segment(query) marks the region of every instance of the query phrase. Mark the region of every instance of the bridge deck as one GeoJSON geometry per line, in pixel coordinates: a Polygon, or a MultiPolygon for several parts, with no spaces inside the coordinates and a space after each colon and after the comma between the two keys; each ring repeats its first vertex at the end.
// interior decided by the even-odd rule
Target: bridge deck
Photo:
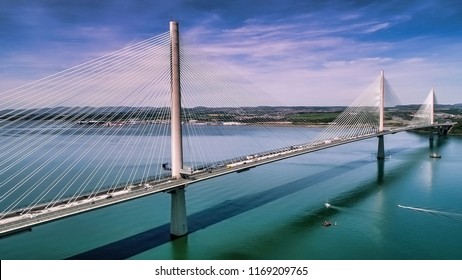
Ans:
{"type": "Polygon", "coordinates": [[[101,193],[93,197],[82,197],[69,201],[63,201],[55,203],[55,206],[47,208],[45,206],[8,213],[0,221],[0,236],[6,235],[16,232],[29,229],[34,226],[70,216],[75,215],[130,200],[161,192],[166,192],[178,188],[183,188],[194,182],[198,182],[225,175],[230,173],[242,171],[247,169],[285,159],[333,147],[384,135],[405,131],[442,126],[449,127],[455,124],[453,123],[441,124],[427,125],[406,127],[342,139],[329,140],[322,142],[314,143],[310,143],[283,149],[270,153],[264,153],[258,157],[242,161],[207,169],[190,175],[182,179],[173,179],[161,181],[153,181],[141,184],[134,185],[129,188],[116,189],[115,191],[109,193],[101,193]],[[28,212],[25,214],[19,214],[22,212],[28,212]]]}

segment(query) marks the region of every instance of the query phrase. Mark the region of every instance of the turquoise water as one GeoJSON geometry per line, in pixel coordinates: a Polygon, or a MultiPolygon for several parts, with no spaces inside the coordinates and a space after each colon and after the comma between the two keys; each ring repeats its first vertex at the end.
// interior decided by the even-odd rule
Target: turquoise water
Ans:
{"type": "Polygon", "coordinates": [[[32,231],[6,237],[0,239],[0,255],[1,259],[262,259],[462,259],[460,247],[462,243],[462,186],[459,172],[462,157],[462,138],[453,136],[438,139],[433,148],[442,155],[442,159],[431,159],[428,136],[411,133],[401,133],[384,137],[388,157],[383,163],[376,160],[377,139],[370,139],[301,156],[202,182],[189,185],[186,193],[190,235],[170,241],[169,230],[170,196],[163,193],[98,210],[36,227],[32,231]],[[400,208],[397,204],[438,211],[429,212],[400,208]],[[335,224],[328,228],[321,226],[326,219],[335,224]],[[331,209],[324,206],[326,200],[331,204],[331,209]]]}

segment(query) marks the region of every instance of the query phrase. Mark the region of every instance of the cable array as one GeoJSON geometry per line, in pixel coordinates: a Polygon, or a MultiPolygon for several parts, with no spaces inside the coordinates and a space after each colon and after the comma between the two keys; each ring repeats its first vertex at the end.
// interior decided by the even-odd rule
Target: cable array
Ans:
{"type": "MultiPolygon", "coordinates": [[[[13,212],[29,213],[37,206],[48,208],[107,193],[134,185],[166,180],[172,175],[168,167],[170,159],[170,36],[167,32],[4,93],[0,97],[0,219],[13,212]]],[[[271,108],[260,104],[278,104],[238,72],[231,62],[181,41],[180,48],[180,68],[182,105],[184,168],[198,169],[241,161],[262,154],[286,150],[294,145],[316,143],[355,137],[377,132],[378,126],[380,77],[375,80],[352,104],[316,137],[304,125],[281,127],[281,113],[271,114],[271,108]],[[282,132],[284,137],[274,137],[282,132]]],[[[384,89],[391,90],[387,82],[384,89]]]]}
{"type": "Polygon", "coordinates": [[[379,113],[381,82],[381,77],[379,76],[375,81],[371,83],[367,89],[348,107],[313,140],[313,143],[317,143],[335,140],[350,138],[375,133],[378,131],[379,123],[379,113]]]}
{"type": "Polygon", "coordinates": [[[184,129],[186,134],[185,153],[185,164],[194,166],[209,165],[220,165],[231,162],[240,161],[249,156],[254,156],[262,152],[276,151],[296,143],[304,142],[312,137],[303,126],[292,127],[288,128],[289,132],[282,139],[273,137],[275,131],[282,129],[278,121],[281,116],[271,115],[267,108],[260,104],[279,104],[275,100],[254,85],[251,81],[239,74],[232,62],[224,60],[217,54],[207,53],[200,49],[194,47],[187,42],[182,41],[180,52],[181,83],[183,115],[185,120],[184,129]],[[261,141],[265,136],[272,141],[261,141]],[[278,122],[279,126],[274,125],[278,122]]]}
{"type": "Polygon", "coordinates": [[[433,89],[432,89],[427,96],[423,103],[413,117],[409,124],[409,126],[415,126],[428,125],[432,123],[432,116],[434,108],[435,100],[434,93],[433,89]]]}
{"type": "Polygon", "coordinates": [[[0,170],[0,217],[16,209],[31,209],[38,204],[52,207],[64,200],[70,203],[82,196],[91,197],[103,191],[110,192],[121,185],[128,186],[136,182],[161,179],[169,174],[159,164],[166,160],[169,110],[170,70],[170,50],[169,33],[164,33],[77,66],[3,93],[0,98],[1,155],[0,170]],[[152,139],[164,139],[159,142],[152,139]]]}

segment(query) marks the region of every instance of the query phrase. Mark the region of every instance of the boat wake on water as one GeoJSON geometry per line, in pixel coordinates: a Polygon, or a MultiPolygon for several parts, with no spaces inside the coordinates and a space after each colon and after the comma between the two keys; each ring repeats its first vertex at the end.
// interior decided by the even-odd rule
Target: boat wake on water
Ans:
{"type": "Polygon", "coordinates": [[[448,218],[462,222],[462,213],[453,212],[443,211],[431,209],[421,208],[408,206],[404,206],[399,204],[397,206],[401,208],[415,211],[427,213],[442,217],[448,218]]]}
{"type": "Polygon", "coordinates": [[[373,219],[379,218],[382,214],[382,213],[378,211],[368,210],[369,209],[355,208],[345,207],[332,205],[331,208],[343,213],[358,217],[361,217],[373,219]]]}
{"type": "Polygon", "coordinates": [[[363,217],[374,218],[376,217],[381,214],[379,212],[362,209],[351,208],[349,207],[344,207],[336,205],[334,205],[328,202],[327,202],[323,205],[327,208],[331,209],[348,214],[356,216],[361,216],[363,217]]]}

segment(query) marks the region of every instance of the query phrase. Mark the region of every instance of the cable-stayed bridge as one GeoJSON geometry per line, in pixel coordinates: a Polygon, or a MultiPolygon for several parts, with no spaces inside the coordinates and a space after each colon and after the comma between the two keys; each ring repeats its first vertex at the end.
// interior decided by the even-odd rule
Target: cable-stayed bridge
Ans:
{"type": "Polygon", "coordinates": [[[0,236],[61,218],[160,192],[170,192],[172,200],[171,234],[178,237],[187,233],[187,222],[185,188],[197,182],[300,155],[370,138],[378,137],[377,159],[382,161],[385,157],[384,135],[418,129],[429,129],[445,135],[453,123],[436,123],[434,119],[434,90],[430,92],[420,109],[413,114],[414,118],[403,126],[385,127],[385,101],[391,89],[383,73],[347,108],[315,137],[304,136],[302,128],[291,128],[294,134],[301,133],[284,141],[273,139],[267,143],[238,143],[226,142],[236,133],[254,131],[271,134],[271,128],[251,122],[256,116],[242,111],[244,107],[256,106],[259,101],[255,96],[256,90],[229,74],[224,67],[214,68],[213,60],[194,50],[189,50],[179,45],[178,24],[171,21],[170,31],[83,64],[1,94],[0,122],[2,146],[0,180],[0,236]],[[202,132],[218,134],[220,140],[216,147],[205,141],[202,132]],[[229,107],[233,108],[243,122],[237,122],[229,115],[229,107]],[[218,113],[223,100],[228,110],[218,113]],[[212,113],[206,112],[209,107],[219,108],[212,113]]]}

